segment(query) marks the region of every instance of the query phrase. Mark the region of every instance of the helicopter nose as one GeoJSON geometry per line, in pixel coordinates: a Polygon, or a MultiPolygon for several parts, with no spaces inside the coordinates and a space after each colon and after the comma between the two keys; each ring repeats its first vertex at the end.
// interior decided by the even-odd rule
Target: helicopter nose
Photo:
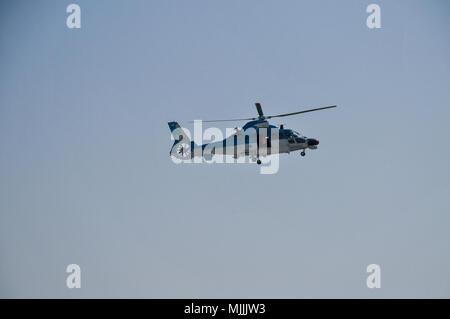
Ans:
{"type": "Polygon", "coordinates": [[[319,143],[320,142],[316,139],[310,138],[307,140],[308,146],[317,146],[319,143]]]}

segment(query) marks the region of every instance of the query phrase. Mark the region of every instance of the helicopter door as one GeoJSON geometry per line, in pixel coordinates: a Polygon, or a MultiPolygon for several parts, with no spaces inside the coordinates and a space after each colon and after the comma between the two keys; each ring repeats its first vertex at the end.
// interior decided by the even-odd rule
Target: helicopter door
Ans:
{"type": "Polygon", "coordinates": [[[269,134],[267,129],[263,129],[265,130],[258,130],[257,135],[257,141],[258,153],[260,153],[260,151],[258,151],[262,148],[265,148],[265,152],[266,150],[267,154],[270,154],[271,144],[271,138],[269,134]]]}

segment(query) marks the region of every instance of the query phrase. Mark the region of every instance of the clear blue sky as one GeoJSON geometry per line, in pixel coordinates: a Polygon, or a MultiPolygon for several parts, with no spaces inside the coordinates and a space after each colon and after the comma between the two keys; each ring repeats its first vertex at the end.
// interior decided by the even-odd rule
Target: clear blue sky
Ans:
{"type": "Polygon", "coordinates": [[[83,28],[74,31],[66,28],[66,1],[1,1],[0,15],[0,297],[243,297],[268,298],[339,297],[343,298],[450,297],[450,102],[450,77],[450,1],[236,1],[79,1],[83,28]],[[260,175],[256,165],[176,165],[168,158],[171,142],[167,122],[174,119],[187,126],[192,119],[248,117],[256,114],[253,102],[260,101],[266,114],[290,112],[309,107],[337,104],[339,108],[276,121],[321,141],[318,149],[301,158],[298,153],[282,156],[278,175],[260,175]],[[370,30],[365,26],[367,5],[373,2],[381,6],[382,29],[370,30]],[[69,290],[65,284],[67,264],[78,263],[82,270],[82,288],[69,290]],[[371,290],[366,287],[366,265],[374,263],[381,265],[382,289],[371,290]]]}

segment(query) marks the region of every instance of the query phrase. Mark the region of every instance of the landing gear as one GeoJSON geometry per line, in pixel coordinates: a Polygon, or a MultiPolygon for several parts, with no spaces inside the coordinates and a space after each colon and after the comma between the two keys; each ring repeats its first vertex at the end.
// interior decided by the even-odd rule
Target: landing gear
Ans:
{"type": "Polygon", "coordinates": [[[261,160],[258,159],[257,162],[258,166],[259,165],[261,164],[261,160]]]}
{"type": "Polygon", "coordinates": [[[300,154],[302,157],[306,155],[305,151],[302,151],[300,154]]]}

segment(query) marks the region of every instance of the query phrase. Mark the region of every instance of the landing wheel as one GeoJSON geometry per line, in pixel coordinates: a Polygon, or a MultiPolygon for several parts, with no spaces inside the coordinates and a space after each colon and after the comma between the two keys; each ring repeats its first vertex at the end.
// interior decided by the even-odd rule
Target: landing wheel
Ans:
{"type": "Polygon", "coordinates": [[[300,153],[302,157],[306,155],[305,151],[303,151],[300,153]]]}
{"type": "Polygon", "coordinates": [[[257,162],[258,166],[259,165],[261,164],[261,160],[258,159],[257,162]]]}

